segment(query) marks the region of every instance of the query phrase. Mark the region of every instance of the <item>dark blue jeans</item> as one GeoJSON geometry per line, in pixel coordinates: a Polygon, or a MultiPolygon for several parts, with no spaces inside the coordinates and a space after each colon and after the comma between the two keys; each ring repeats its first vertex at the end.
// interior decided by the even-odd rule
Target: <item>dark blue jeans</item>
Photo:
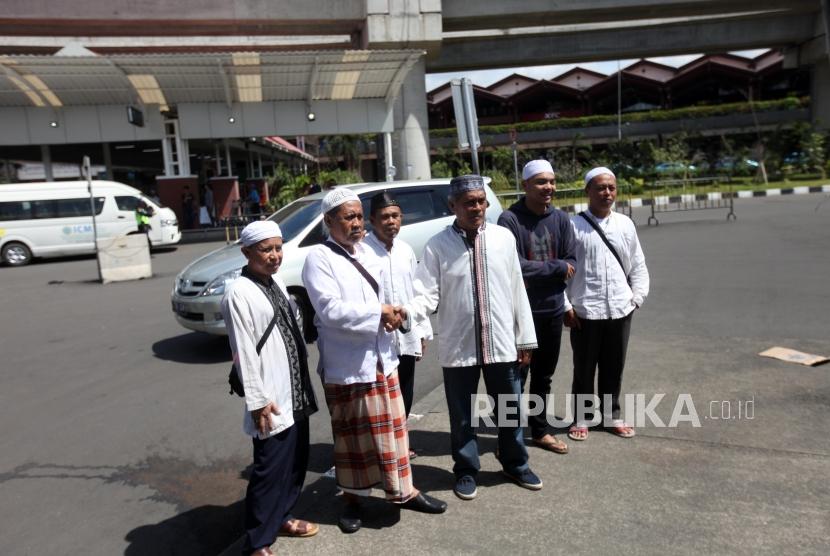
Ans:
{"type": "Polygon", "coordinates": [[[449,412],[452,454],[454,462],[453,472],[457,478],[465,475],[476,476],[480,467],[477,437],[472,425],[472,409],[474,397],[478,390],[479,378],[483,373],[487,394],[494,399],[494,407],[499,408],[498,396],[502,394],[511,394],[513,399],[505,405],[513,411],[509,416],[516,426],[499,427],[498,432],[499,459],[504,470],[514,474],[521,473],[528,468],[528,457],[519,418],[520,375],[516,363],[497,363],[483,366],[457,367],[444,367],[443,372],[445,391],[449,412]]]}

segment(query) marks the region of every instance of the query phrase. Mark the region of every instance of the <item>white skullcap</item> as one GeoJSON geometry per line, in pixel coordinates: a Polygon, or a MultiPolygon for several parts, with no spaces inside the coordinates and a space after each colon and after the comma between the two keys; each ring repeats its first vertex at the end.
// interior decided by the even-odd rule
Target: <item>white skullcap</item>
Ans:
{"type": "Polygon", "coordinates": [[[242,243],[246,248],[261,241],[277,237],[282,237],[281,231],[277,223],[271,220],[263,220],[250,223],[242,230],[240,237],[242,243]]]}
{"type": "Polygon", "coordinates": [[[593,178],[599,175],[606,174],[616,178],[614,173],[610,169],[606,167],[596,167],[586,173],[584,180],[586,187],[593,178]]]}
{"type": "Polygon", "coordinates": [[[546,160],[538,159],[540,160],[532,160],[525,165],[522,172],[522,179],[527,180],[533,176],[544,172],[548,172],[554,175],[554,171],[550,163],[546,160]]]}
{"type": "Polygon", "coordinates": [[[333,189],[326,194],[322,201],[321,208],[322,214],[326,214],[331,210],[347,202],[354,201],[360,201],[360,199],[356,193],[350,189],[342,187],[333,189]]]}

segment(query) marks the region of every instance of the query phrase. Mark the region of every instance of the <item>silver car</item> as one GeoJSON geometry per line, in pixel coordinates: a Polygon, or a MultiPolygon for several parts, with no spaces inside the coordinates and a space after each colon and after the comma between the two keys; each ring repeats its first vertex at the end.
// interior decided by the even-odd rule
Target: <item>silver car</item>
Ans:
{"type": "MultiPolygon", "coordinates": [[[[246,261],[237,242],[218,249],[199,258],[188,265],[176,278],[172,293],[172,308],[179,323],[187,329],[220,335],[227,334],[220,309],[220,302],[228,284],[238,277],[246,261]]],[[[411,245],[419,258],[427,240],[450,224],[454,218],[447,204],[449,178],[432,180],[353,184],[345,186],[355,191],[362,200],[367,229],[371,227],[368,220],[370,198],[376,193],[385,190],[392,192],[401,207],[404,217],[399,237],[411,245]]],[[[268,217],[278,223],[283,234],[284,256],[279,272],[294,302],[299,308],[303,323],[312,323],[313,311],[308,300],[301,276],[305,258],[311,247],[325,240],[320,205],[325,192],[302,197],[268,217]]],[[[487,221],[495,223],[502,210],[498,199],[488,185],[486,189],[489,205],[486,215],[487,221]]]]}

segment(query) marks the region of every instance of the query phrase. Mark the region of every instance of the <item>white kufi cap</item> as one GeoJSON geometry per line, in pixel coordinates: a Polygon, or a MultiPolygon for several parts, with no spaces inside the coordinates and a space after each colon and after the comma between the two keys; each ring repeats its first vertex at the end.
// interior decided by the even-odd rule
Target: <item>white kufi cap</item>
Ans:
{"type": "Polygon", "coordinates": [[[271,220],[263,220],[249,223],[241,232],[240,238],[244,246],[248,247],[264,240],[283,236],[277,223],[271,220]]]}
{"type": "Polygon", "coordinates": [[[607,167],[596,167],[586,173],[584,180],[586,187],[593,178],[599,175],[607,174],[615,178],[616,178],[615,174],[607,167]]]}
{"type": "Polygon", "coordinates": [[[326,194],[321,203],[321,210],[322,214],[326,214],[331,210],[347,202],[354,201],[360,201],[359,197],[355,192],[348,188],[340,187],[332,190],[326,194]]]}
{"type": "Polygon", "coordinates": [[[547,160],[540,159],[536,160],[532,160],[525,165],[522,172],[522,179],[526,180],[540,173],[547,172],[554,174],[554,171],[550,163],[547,160]]]}

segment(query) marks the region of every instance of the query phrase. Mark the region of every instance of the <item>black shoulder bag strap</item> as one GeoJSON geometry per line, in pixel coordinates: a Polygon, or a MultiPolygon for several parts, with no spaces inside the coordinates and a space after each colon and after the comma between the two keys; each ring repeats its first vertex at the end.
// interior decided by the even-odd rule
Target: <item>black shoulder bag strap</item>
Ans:
{"type": "Polygon", "coordinates": [[[630,286],[630,277],[626,271],[621,258],[603,231],[592,218],[583,211],[578,214],[588,222],[591,227],[597,232],[602,240],[611,252],[612,254],[618,262],[623,271],[627,281],[630,286]]]}
{"type": "Polygon", "coordinates": [[[344,257],[354,265],[355,267],[367,281],[378,296],[380,298],[380,289],[378,284],[374,278],[369,273],[357,260],[351,257],[341,248],[327,241],[323,243],[335,253],[344,257]]]}

